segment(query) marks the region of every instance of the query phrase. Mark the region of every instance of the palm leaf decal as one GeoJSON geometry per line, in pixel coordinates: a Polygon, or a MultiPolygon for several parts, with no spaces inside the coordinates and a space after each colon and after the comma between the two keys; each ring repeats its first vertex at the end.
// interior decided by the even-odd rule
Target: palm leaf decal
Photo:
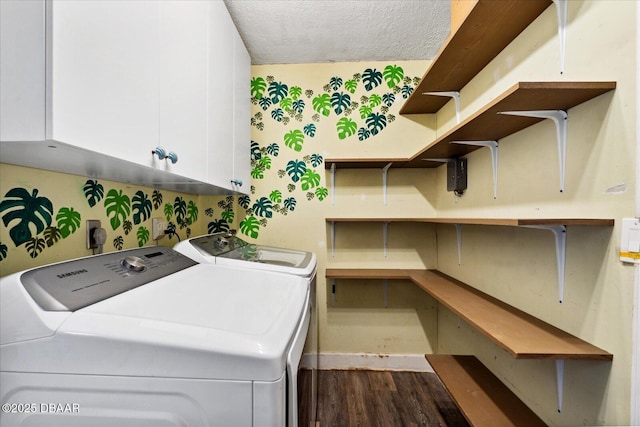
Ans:
{"type": "Polygon", "coordinates": [[[152,194],[152,201],[154,209],[158,210],[161,205],[162,205],[163,199],[162,193],[158,190],[154,190],[152,194]]]}
{"type": "Polygon", "coordinates": [[[34,238],[29,239],[26,243],[25,247],[31,258],[36,258],[45,248],[45,240],[41,238],[34,237],[34,238]]]}
{"type": "Polygon", "coordinates": [[[264,91],[266,90],[267,86],[266,81],[261,77],[256,77],[251,79],[250,86],[251,84],[251,96],[257,99],[262,99],[264,95],[264,91]]]}
{"type": "Polygon", "coordinates": [[[52,246],[62,238],[59,228],[52,226],[45,228],[43,236],[47,247],[51,247],[52,246]]]}
{"type": "Polygon", "coordinates": [[[107,194],[104,204],[108,218],[110,216],[110,223],[113,230],[116,230],[129,215],[131,211],[131,206],[129,197],[124,194],[122,190],[118,191],[112,188],[107,194]]]}
{"type": "Polygon", "coordinates": [[[254,203],[253,208],[254,213],[262,217],[271,218],[273,215],[273,205],[271,201],[266,197],[262,197],[254,203]]]}
{"type": "Polygon", "coordinates": [[[152,202],[148,199],[146,194],[140,190],[135,193],[132,199],[132,207],[134,212],[133,216],[133,220],[135,224],[139,224],[144,221],[145,221],[151,217],[152,207],[152,202]]]}
{"type": "Polygon", "coordinates": [[[337,122],[336,126],[338,134],[339,139],[344,139],[354,134],[358,127],[357,123],[347,117],[343,117],[337,122]]]}
{"type": "Polygon", "coordinates": [[[286,170],[287,173],[290,177],[294,183],[297,183],[306,171],[306,165],[304,161],[292,160],[287,163],[286,170]]]}
{"type": "Polygon", "coordinates": [[[313,110],[325,116],[329,116],[331,109],[331,98],[328,93],[324,93],[313,98],[312,102],[313,110]]]}
{"type": "Polygon", "coordinates": [[[294,129],[284,135],[284,142],[286,146],[298,152],[302,151],[302,147],[304,140],[304,133],[298,129],[294,129]]]}
{"type": "Polygon", "coordinates": [[[270,96],[273,103],[276,104],[281,100],[288,96],[288,86],[280,82],[273,82],[269,85],[268,92],[270,96]]]}
{"type": "Polygon", "coordinates": [[[143,246],[148,242],[150,235],[149,229],[143,226],[142,226],[140,227],[139,227],[136,233],[137,240],[139,248],[143,246]]]}
{"type": "Polygon", "coordinates": [[[374,68],[375,69],[368,68],[363,72],[362,76],[362,80],[364,84],[367,91],[370,91],[381,84],[383,79],[383,75],[378,71],[374,68]]]}
{"type": "Polygon", "coordinates": [[[51,226],[53,210],[53,204],[47,197],[38,197],[38,190],[34,188],[31,194],[24,188],[13,188],[6,193],[5,198],[0,204],[0,212],[9,211],[1,217],[6,228],[13,221],[18,220],[17,224],[12,227],[9,232],[11,238],[17,247],[32,239],[30,224],[36,227],[36,235],[42,232],[46,227],[51,226]]]}
{"type": "Polygon", "coordinates": [[[381,114],[377,113],[372,113],[374,114],[369,115],[366,121],[367,126],[369,129],[372,135],[377,135],[381,130],[385,128],[387,124],[387,120],[385,116],[381,114]]]}
{"type": "Polygon", "coordinates": [[[336,114],[341,114],[344,110],[350,106],[351,102],[350,96],[348,94],[341,92],[335,92],[331,97],[331,104],[336,114]]]}
{"type": "Polygon", "coordinates": [[[59,231],[62,237],[66,238],[73,233],[79,228],[81,220],[81,214],[72,208],[62,207],[58,212],[56,219],[59,231]]]}
{"type": "Polygon", "coordinates": [[[103,185],[99,184],[97,180],[87,180],[83,188],[84,194],[87,201],[90,207],[94,207],[97,203],[101,201],[104,196],[104,190],[103,185]]]}
{"type": "Polygon", "coordinates": [[[383,76],[389,88],[395,87],[398,83],[402,81],[404,77],[404,71],[402,67],[394,65],[388,65],[383,72],[383,76]]]}
{"type": "Polygon", "coordinates": [[[187,220],[188,224],[194,224],[197,220],[199,212],[197,206],[193,201],[189,201],[188,205],[187,206],[187,220]]]}
{"type": "Polygon", "coordinates": [[[219,219],[208,223],[207,229],[209,234],[224,232],[228,232],[230,228],[229,229],[229,224],[223,219],[219,219]]]}
{"type": "Polygon", "coordinates": [[[321,178],[319,174],[312,169],[307,169],[305,173],[301,178],[301,186],[304,191],[306,191],[319,185],[321,178]]]}
{"type": "Polygon", "coordinates": [[[242,233],[254,239],[258,237],[259,233],[260,224],[258,220],[254,216],[250,216],[242,220],[240,224],[240,229],[242,233]]]}

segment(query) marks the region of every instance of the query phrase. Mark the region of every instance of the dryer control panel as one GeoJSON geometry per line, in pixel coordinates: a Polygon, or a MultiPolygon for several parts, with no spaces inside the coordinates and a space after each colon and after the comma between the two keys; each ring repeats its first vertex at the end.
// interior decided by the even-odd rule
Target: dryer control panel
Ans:
{"type": "Polygon", "coordinates": [[[161,247],[150,247],[104,254],[50,265],[27,271],[21,275],[21,281],[25,289],[42,309],[48,311],[74,311],[188,268],[198,263],[169,248],[161,247]]]}

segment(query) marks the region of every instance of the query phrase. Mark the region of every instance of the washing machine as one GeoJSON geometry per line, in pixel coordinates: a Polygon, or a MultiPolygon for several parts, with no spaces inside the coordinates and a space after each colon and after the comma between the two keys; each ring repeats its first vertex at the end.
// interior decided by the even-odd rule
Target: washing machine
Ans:
{"type": "Polygon", "coordinates": [[[297,374],[292,368],[301,357],[310,318],[309,299],[304,279],[297,276],[217,265],[199,264],[170,248],[152,247],[99,255],[45,266],[0,278],[0,426],[108,426],[129,427],[200,426],[285,426],[288,406],[287,383],[297,374]]]}
{"type": "Polygon", "coordinates": [[[216,233],[196,237],[179,242],[174,246],[175,250],[202,264],[226,265],[231,267],[246,268],[263,272],[277,272],[297,276],[304,279],[308,288],[311,310],[311,319],[305,348],[307,349],[303,359],[303,363],[298,370],[298,384],[290,384],[290,388],[296,388],[296,392],[299,396],[297,405],[289,406],[289,418],[293,420],[298,418],[298,423],[290,426],[298,425],[302,426],[315,425],[317,406],[318,333],[318,317],[316,303],[316,282],[317,260],[316,255],[312,252],[253,244],[246,242],[232,233],[216,233]],[[299,404],[306,401],[304,405],[299,404]]]}

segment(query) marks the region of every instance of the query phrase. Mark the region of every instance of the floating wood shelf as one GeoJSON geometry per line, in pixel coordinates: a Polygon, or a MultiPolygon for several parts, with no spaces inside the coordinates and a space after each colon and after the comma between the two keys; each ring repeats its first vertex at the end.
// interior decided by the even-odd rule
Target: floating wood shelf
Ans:
{"type": "Polygon", "coordinates": [[[436,113],[450,98],[421,95],[426,92],[459,91],[492,60],[552,3],[551,0],[478,0],[459,27],[445,42],[418,85],[400,110],[400,114],[436,113]]]}
{"type": "Polygon", "coordinates": [[[507,115],[498,113],[508,111],[555,110],[567,110],[616,88],[616,82],[520,82],[513,86],[480,110],[409,158],[376,159],[335,159],[329,158],[325,159],[325,168],[331,168],[334,163],[336,168],[379,168],[392,162],[391,168],[431,168],[441,166],[442,162],[423,159],[440,159],[461,157],[482,147],[470,145],[450,144],[451,141],[468,141],[499,140],[539,122],[544,119],[540,118],[507,115]]]}
{"type": "Polygon", "coordinates": [[[503,302],[435,270],[387,269],[326,269],[326,277],[332,279],[405,279],[411,281],[510,354],[517,359],[584,360],[594,360],[609,361],[613,359],[613,355],[503,302]]]}
{"type": "Polygon", "coordinates": [[[426,355],[426,358],[457,405],[471,426],[476,427],[492,427],[496,426],[507,427],[511,426],[515,427],[524,426],[530,427],[545,426],[547,425],[474,356],[426,355]]]}

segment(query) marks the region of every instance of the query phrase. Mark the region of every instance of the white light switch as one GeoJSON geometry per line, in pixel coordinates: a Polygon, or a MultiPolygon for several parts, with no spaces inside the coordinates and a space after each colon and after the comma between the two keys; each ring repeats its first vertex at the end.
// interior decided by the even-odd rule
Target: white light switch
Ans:
{"type": "Polygon", "coordinates": [[[640,263],[640,220],[636,218],[623,218],[622,223],[622,231],[620,247],[620,258],[622,262],[640,263]]]}

